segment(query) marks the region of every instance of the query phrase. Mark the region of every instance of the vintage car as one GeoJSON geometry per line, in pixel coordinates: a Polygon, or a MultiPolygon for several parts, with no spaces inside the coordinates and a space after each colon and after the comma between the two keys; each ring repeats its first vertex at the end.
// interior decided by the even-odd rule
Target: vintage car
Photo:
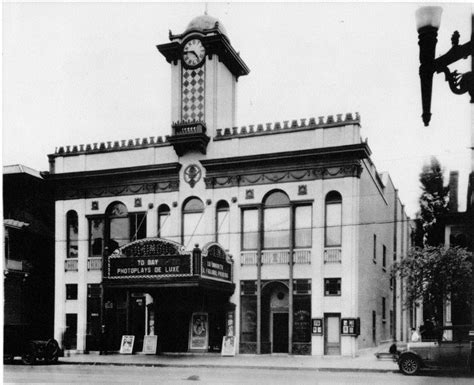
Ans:
{"type": "Polygon", "coordinates": [[[49,364],[52,364],[57,362],[61,352],[58,342],[54,339],[43,340],[31,339],[28,325],[4,325],[4,343],[3,360],[5,364],[12,363],[16,357],[21,357],[24,364],[31,365],[39,361],[49,364]]]}
{"type": "Polygon", "coordinates": [[[471,358],[471,343],[468,341],[432,341],[428,342],[411,342],[407,344],[405,348],[398,352],[397,357],[397,362],[402,373],[408,375],[414,375],[422,368],[426,368],[469,369],[471,358]]]}

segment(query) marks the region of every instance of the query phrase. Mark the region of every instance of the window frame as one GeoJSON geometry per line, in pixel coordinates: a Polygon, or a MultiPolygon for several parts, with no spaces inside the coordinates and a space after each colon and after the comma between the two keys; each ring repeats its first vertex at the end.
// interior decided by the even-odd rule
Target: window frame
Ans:
{"type": "Polygon", "coordinates": [[[215,241],[220,244],[224,246],[229,246],[230,248],[230,207],[229,203],[225,200],[223,199],[218,201],[216,205],[215,216],[215,241]],[[221,212],[226,212],[228,217],[227,219],[228,223],[228,230],[227,234],[229,245],[223,245],[219,240],[219,213],[223,213],[221,212]],[[225,203],[226,207],[221,205],[225,203]]]}
{"type": "MultiPolygon", "coordinates": [[[[191,196],[184,200],[182,205],[181,208],[181,244],[185,246],[186,248],[185,241],[185,215],[188,214],[195,214],[199,213],[199,214],[203,215],[205,211],[205,207],[204,203],[199,197],[195,196],[191,196]],[[196,209],[186,210],[186,205],[187,205],[193,200],[198,200],[200,201],[202,205],[202,209],[196,209]]],[[[190,234],[190,241],[191,241],[194,234],[190,234]]]]}
{"type": "Polygon", "coordinates": [[[373,263],[376,264],[377,262],[377,235],[375,234],[373,234],[373,263]]]}
{"type": "Polygon", "coordinates": [[[241,238],[241,250],[244,251],[253,251],[258,250],[259,246],[259,239],[261,230],[260,227],[262,205],[260,204],[256,204],[258,205],[243,205],[239,206],[241,213],[241,238]],[[255,247],[256,248],[245,248],[244,245],[244,211],[252,211],[250,210],[255,210],[257,214],[257,243],[255,247]]]}
{"type": "Polygon", "coordinates": [[[327,278],[324,278],[324,296],[327,297],[340,297],[342,294],[342,279],[339,277],[331,277],[327,278]],[[328,285],[334,285],[332,284],[338,285],[338,289],[336,290],[337,294],[331,294],[329,289],[328,291],[327,289],[328,285]],[[332,281],[334,282],[329,282],[332,281]]]}
{"type": "Polygon", "coordinates": [[[290,238],[293,231],[293,237],[294,243],[293,245],[294,249],[299,249],[312,248],[313,242],[313,201],[300,201],[292,203],[293,217],[293,222],[290,227],[290,238]],[[309,207],[311,211],[310,219],[310,238],[309,236],[310,241],[310,245],[300,246],[296,246],[296,232],[298,229],[296,228],[297,208],[301,207],[309,207]]]}
{"type": "Polygon", "coordinates": [[[331,190],[326,194],[324,202],[324,210],[325,208],[324,217],[324,246],[328,248],[332,247],[336,248],[338,247],[342,247],[343,239],[342,225],[343,215],[343,200],[342,195],[339,191],[335,190],[331,190]],[[339,242],[338,244],[328,244],[328,205],[340,205],[340,221],[338,227],[340,231],[339,242]],[[338,199],[331,198],[329,194],[338,195],[338,199]]]}
{"type": "Polygon", "coordinates": [[[92,237],[91,239],[92,231],[92,222],[95,220],[102,220],[103,222],[102,243],[102,248],[101,257],[105,254],[106,240],[106,215],[104,214],[99,214],[95,215],[87,215],[86,218],[88,221],[88,257],[91,258],[98,258],[98,256],[93,255],[92,252],[92,237]]]}
{"type": "Polygon", "coordinates": [[[78,259],[79,257],[79,252],[78,254],[79,248],[79,221],[78,214],[76,210],[68,210],[66,213],[66,259],[78,259]],[[77,248],[77,256],[70,256],[71,239],[70,234],[70,230],[71,220],[70,215],[71,215],[75,214],[75,218],[77,230],[77,239],[74,240],[77,248]]]}
{"type": "Polygon", "coordinates": [[[262,229],[261,228],[262,233],[261,237],[262,247],[263,250],[286,250],[291,248],[292,227],[294,231],[294,226],[292,222],[293,213],[292,212],[294,209],[291,201],[288,195],[284,191],[280,190],[272,190],[267,193],[264,197],[262,201],[262,215],[261,219],[262,223],[261,225],[262,229]],[[267,247],[265,244],[265,239],[266,229],[265,224],[266,210],[279,209],[281,208],[288,208],[288,228],[287,230],[288,242],[287,246],[273,247],[267,247]],[[283,203],[273,203],[268,204],[267,201],[277,194],[282,195],[286,197],[287,201],[283,203]]]}
{"type": "Polygon", "coordinates": [[[65,285],[65,298],[67,301],[72,300],[77,300],[78,298],[78,284],[76,283],[68,283],[66,284],[65,285]]]}
{"type": "Polygon", "coordinates": [[[168,204],[163,203],[158,206],[157,213],[157,221],[158,219],[157,228],[157,236],[158,238],[162,238],[162,232],[163,230],[161,222],[161,217],[167,216],[166,217],[168,218],[164,221],[167,222],[167,221],[171,215],[171,209],[168,204]],[[164,213],[168,213],[165,216],[164,213]],[[167,211],[164,210],[168,209],[167,210],[167,211]]]}

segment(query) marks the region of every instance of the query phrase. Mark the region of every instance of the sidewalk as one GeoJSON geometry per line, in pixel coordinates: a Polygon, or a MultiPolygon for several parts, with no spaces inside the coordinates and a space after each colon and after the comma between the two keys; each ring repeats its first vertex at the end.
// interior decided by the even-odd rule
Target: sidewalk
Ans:
{"type": "Polygon", "coordinates": [[[393,360],[377,359],[374,354],[380,351],[388,351],[383,347],[372,348],[360,352],[357,358],[335,356],[331,357],[297,356],[280,354],[266,355],[253,355],[243,354],[232,357],[223,357],[219,354],[189,354],[145,355],[141,354],[127,355],[116,354],[100,355],[95,353],[87,354],[74,354],[60,358],[60,362],[64,364],[105,365],[120,365],[125,366],[130,365],[160,367],[198,367],[221,368],[240,368],[286,370],[293,370],[297,369],[327,371],[387,372],[398,371],[398,366],[393,360]]]}

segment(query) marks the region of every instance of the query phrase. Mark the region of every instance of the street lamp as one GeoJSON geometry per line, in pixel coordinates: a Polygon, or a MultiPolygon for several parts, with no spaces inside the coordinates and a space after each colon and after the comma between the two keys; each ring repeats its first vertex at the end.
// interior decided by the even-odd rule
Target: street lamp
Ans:
{"type": "Polygon", "coordinates": [[[465,59],[472,55],[473,47],[472,40],[460,46],[459,41],[460,35],[458,31],[454,32],[451,39],[452,43],[452,47],[443,55],[435,59],[435,54],[437,39],[437,32],[440,27],[442,8],[438,6],[425,6],[419,8],[416,12],[416,23],[419,36],[420,58],[420,66],[419,71],[421,84],[422,102],[423,111],[422,118],[425,126],[428,126],[431,118],[431,106],[432,84],[433,74],[443,72],[452,92],[458,95],[469,92],[471,99],[471,103],[474,102],[474,80],[472,71],[463,74],[459,73],[455,70],[452,73],[447,66],[461,59],[465,59]]]}

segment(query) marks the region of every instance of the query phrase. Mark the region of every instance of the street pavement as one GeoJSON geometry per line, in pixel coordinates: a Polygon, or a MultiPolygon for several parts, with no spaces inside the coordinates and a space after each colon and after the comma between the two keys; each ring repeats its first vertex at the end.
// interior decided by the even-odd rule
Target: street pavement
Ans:
{"type": "Polygon", "coordinates": [[[464,375],[457,375],[424,373],[414,376],[405,376],[401,373],[385,372],[323,371],[301,368],[282,370],[254,368],[250,370],[246,368],[202,367],[171,367],[92,365],[40,365],[30,366],[18,364],[4,366],[4,384],[69,384],[120,385],[124,384],[137,385],[188,385],[192,383],[211,385],[259,385],[263,384],[280,385],[367,385],[371,384],[396,385],[472,385],[474,378],[464,375]]]}
{"type": "Polygon", "coordinates": [[[101,355],[95,354],[71,354],[60,358],[61,362],[65,364],[116,365],[167,367],[239,368],[268,369],[286,370],[293,369],[302,369],[326,371],[348,371],[371,372],[398,372],[398,365],[391,359],[377,359],[375,352],[388,352],[388,346],[380,346],[373,349],[360,350],[358,357],[326,356],[322,357],[308,356],[299,356],[283,354],[257,355],[238,354],[232,357],[224,357],[219,354],[208,353],[204,354],[177,354],[155,355],[133,354],[134,355],[116,354],[101,355]]]}

